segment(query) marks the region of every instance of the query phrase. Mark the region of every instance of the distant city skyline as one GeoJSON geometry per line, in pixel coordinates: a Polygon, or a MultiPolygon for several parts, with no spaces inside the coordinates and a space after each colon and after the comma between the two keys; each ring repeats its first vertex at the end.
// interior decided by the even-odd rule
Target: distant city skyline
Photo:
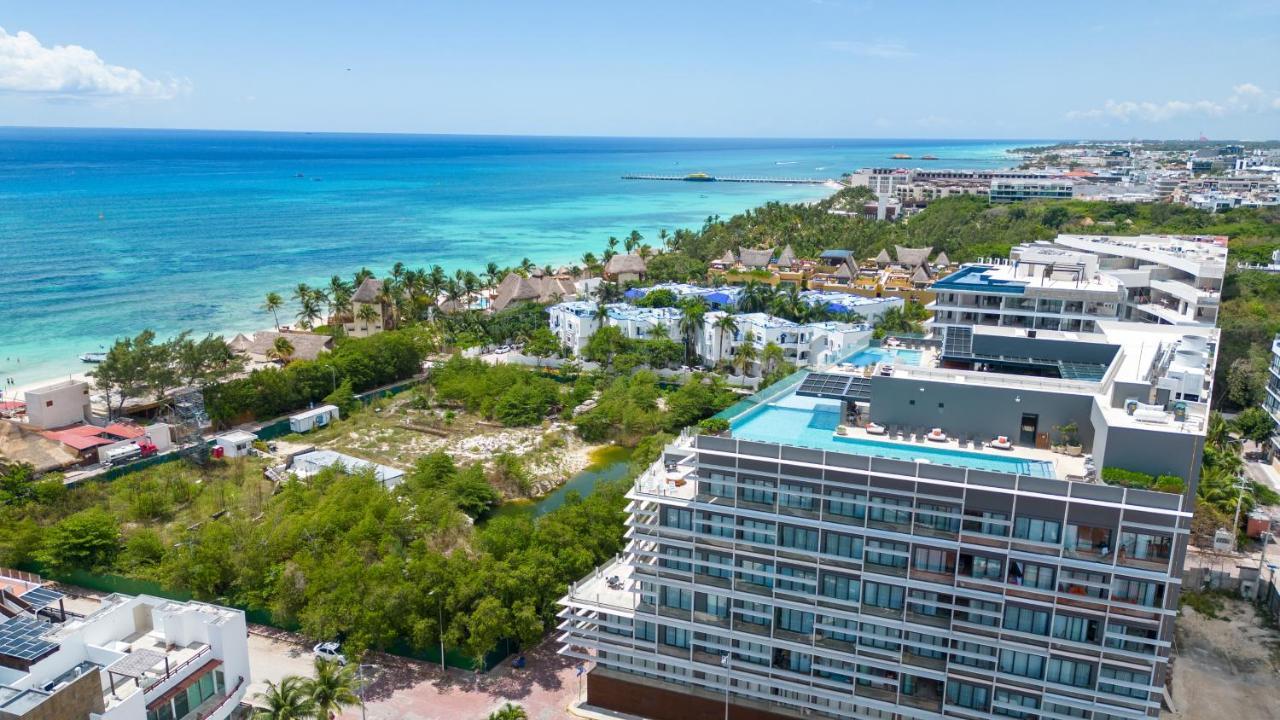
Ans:
{"type": "Polygon", "coordinates": [[[253,4],[235,0],[212,7],[137,2],[81,6],[55,0],[7,8],[0,21],[0,125],[524,135],[840,138],[1033,138],[1268,139],[1280,136],[1280,82],[1268,69],[1280,66],[1280,4],[1271,2],[1076,4],[1020,7],[1015,14],[996,4],[893,4],[856,0],[817,0],[678,3],[659,0],[636,7],[566,1],[547,6],[486,0],[453,4],[351,6],[334,2],[253,4]]]}

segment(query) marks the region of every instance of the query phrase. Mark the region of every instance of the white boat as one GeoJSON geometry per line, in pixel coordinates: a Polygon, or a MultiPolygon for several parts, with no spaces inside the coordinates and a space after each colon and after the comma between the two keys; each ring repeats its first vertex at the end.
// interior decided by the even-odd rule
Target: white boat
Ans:
{"type": "Polygon", "coordinates": [[[103,362],[106,358],[107,354],[106,352],[87,352],[80,355],[80,360],[85,363],[95,364],[103,362]]]}

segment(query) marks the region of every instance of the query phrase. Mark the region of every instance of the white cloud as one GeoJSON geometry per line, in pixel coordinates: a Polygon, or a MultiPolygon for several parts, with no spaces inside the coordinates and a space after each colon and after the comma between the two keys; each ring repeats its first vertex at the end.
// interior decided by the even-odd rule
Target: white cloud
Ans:
{"type": "Polygon", "coordinates": [[[884,59],[901,59],[914,57],[915,53],[901,43],[884,41],[871,42],[855,41],[830,41],[825,44],[831,50],[869,57],[884,59]]]}
{"type": "Polygon", "coordinates": [[[76,45],[44,46],[33,34],[23,31],[11,35],[0,26],[0,91],[35,94],[62,98],[119,97],[169,99],[189,90],[190,81],[173,79],[165,81],[149,79],[136,69],[108,64],[92,50],[76,45]]]}
{"type": "Polygon", "coordinates": [[[1272,98],[1260,87],[1251,83],[1243,83],[1233,87],[1231,95],[1224,101],[1207,100],[1123,101],[1107,100],[1102,107],[1083,110],[1074,110],[1065,114],[1068,120],[1114,121],[1122,123],[1139,122],[1162,122],[1185,116],[1194,116],[1214,118],[1240,114],[1267,111],[1268,105],[1272,109],[1280,109],[1280,97],[1272,98]]]}

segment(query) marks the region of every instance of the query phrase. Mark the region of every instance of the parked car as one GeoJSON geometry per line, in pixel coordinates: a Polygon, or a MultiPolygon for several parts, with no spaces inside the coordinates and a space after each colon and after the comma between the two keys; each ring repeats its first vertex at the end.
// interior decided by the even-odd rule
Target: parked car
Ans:
{"type": "Polygon", "coordinates": [[[346,665],[347,661],[345,657],[340,651],[339,643],[330,641],[331,642],[321,642],[314,646],[313,653],[316,658],[330,662],[335,662],[340,665],[346,665]]]}

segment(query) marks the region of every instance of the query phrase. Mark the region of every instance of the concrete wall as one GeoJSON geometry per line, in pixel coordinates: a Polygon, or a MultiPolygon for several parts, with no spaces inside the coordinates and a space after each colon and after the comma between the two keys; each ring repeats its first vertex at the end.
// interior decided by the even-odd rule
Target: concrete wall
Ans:
{"type": "Polygon", "coordinates": [[[31,426],[39,429],[58,428],[87,421],[89,417],[89,408],[90,400],[88,384],[83,382],[66,382],[26,391],[24,395],[28,421],[31,426]]]}
{"type": "Polygon", "coordinates": [[[904,378],[872,377],[871,382],[871,419],[880,424],[889,423],[941,428],[949,434],[971,433],[986,440],[1004,434],[1017,444],[1021,418],[1024,413],[1038,415],[1038,433],[1049,433],[1050,441],[1056,441],[1058,433],[1053,428],[1074,421],[1078,425],[1081,441],[1087,451],[1093,445],[1094,431],[1090,421],[1093,404],[1092,396],[963,384],[935,382],[904,378]]]}
{"type": "MultiPolygon", "coordinates": [[[[711,693],[684,687],[668,685],[647,679],[630,682],[616,674],[596,668],[587,677],[587,703],[593,706],[654,720],[703,720],[721,717],[725,712],[723,696],[713,697],[711,693]]],[[[760,708],[741,705],[731,701],[730,716],[736,720],[789,720],[794,715],[770,712],[760,708]]]]}
{"type": "Polygon", "coordinates": [[[1095,453],[1099,467],[1115,467],[1138,471],[1154,475],[1164,474],[1175,475],[1187,481],[1187,491],[1193,495],[1198,481],[1203,445],[1203,437],[1184,433],[1123,427],[1112,427],[1107,430],[1107,439],[1104,454],[1095,453]]]}

